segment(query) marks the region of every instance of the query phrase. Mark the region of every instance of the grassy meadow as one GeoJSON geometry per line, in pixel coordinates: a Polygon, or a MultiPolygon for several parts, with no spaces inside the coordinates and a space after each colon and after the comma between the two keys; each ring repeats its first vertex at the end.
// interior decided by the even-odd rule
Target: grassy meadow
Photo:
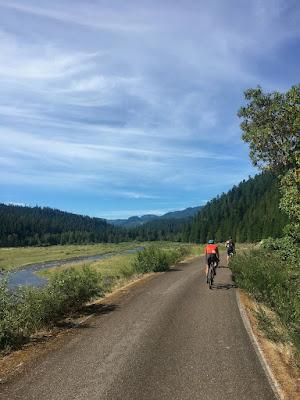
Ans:
{"type": "MultiPolygon", "coordinates": [[[[112,280],[129,277],[136,273],[134,263],[136,258],[136,254],[124,254],[120,255],[116,255],[110,258],[96,261],[77,263],[73,265],[71,263],[66,265],[54,267],[37,272],[38,276],[50,278],[59,272],[72,268],[81,269],[87,265],[93,270],[100,273],[102,276],[106,277],[107,281],[112,280]]],[[[183,244],[171,242],[155,242],[155,247],[160,249],[165,252],[169,253],[177,249],[184,248],[186,249],[186,255],[194,256],[203,255],[203,245],[183,244]]],[[[141,243],[140,245],[147,247],[151,246],[151,243],[141,243]]]]}
{"type": "Polygon", "coordinates": [[[109,253],[116,253],[141,246],[145,246],[145,243],[133,242],[126,242],[124,243],[115,244],[109,243],[104,243],[84,245],[60,245],[41,247],[22,247],[0,248],[0,270],[9,271],[19,267],[41,262],[52,261],[74,258],[75,257],[98,255],[109,253]]]}

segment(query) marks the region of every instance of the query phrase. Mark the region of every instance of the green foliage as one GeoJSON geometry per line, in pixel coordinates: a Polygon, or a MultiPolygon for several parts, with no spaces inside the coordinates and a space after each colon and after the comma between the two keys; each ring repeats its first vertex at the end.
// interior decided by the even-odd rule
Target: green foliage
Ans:
{"type": "MultiPolygon", "coordinates": [[[[234,278],[239,287],[243,289],[254,297],[258,302],[263,303],[276,313],[289,333],[300,355],[300,265],[290,264],[288,259],[284,260],[281,255],[280,251],[254,250],[237,255],[230,261],[230,265],[234,274],[234,278]]],[[[264,245],[270,247],[270,241],[267,241],[264,245]]],[[[280,246],[278,243],[273,246],[280,246]]]]}
{"type": "Polygon", "coordinates": [[[209,202],[203,207],[195,218],[192,224],[186,226],[182,237],[186,241],[205,243],[208,239],[213,238],[218,242],[227,240],[231,235],[238,242],[256,242],[265,237],[272,236],[281,236],[283,227],[287,222],[287,218],[279,209],[279,201],[280,195],[276,178],[271,173],[263,173],[240,183],[238,186],[233,187],[229,192],[218,197],[209,202]]]}
{"type": "Polygon", "coordinates": [[[137,272],[141,273],[156,272],[160,272],[168,270],[169,266],[177,262],[181,259],[188,254],[189,250],[187,247],[181,246],[175,249],[164,250],[156,246],[150,246],[137,254],[136,259],[134,263],[134,267],[137,272]]]}
{"type": "Polygon", "coordinates": [[[276,250],[279,255],[281,256],[282,260],[287,261],[291,266],[295,266],[300,259],[300,252],[298,247],[290,236],[285,236],[281,238],[268,238],[261,241],[261,247],[269,251],[276,250]]]}
{"type": "Polygon", "coordinates": [[[141,273],[165,271],[169,267],[166,253],[157,247],[153,246],[150,246],[137,254],[135,263],[134,265],[137,272],[141,273]]]}
{"type": "Polygon", "coordinates": [[[280,177],[280,187],[282,195],[280,203],[280,208],[287,214],[290,219],[290,224],[286,227],[285,231],[288,237],[288,241],[294,244],[294,252],[298,253],[300,245],[300,85],[296,85],[285,93],[274,92],[272,93],[264,93],[260,87],[254,89],[250,89],[245,92],[245,98],[248,102],[247,106],[241,108],[238,114],[243,120],[241,127],[243,131],[243,140],[250,144],[250,156],[254,165],[273,170],[280,177]]]}
{"type": "Polygon", "coordinates": [[[296,164],[297,153],[299,155],[300,109],[300,85],[296,85],[285,93],[274,92],[272,93],[264,93],[260,86],[254,89],[249,89],[245,91],[245,98],[248,102],[247,106],[239,108],[238,116],[243,119],[241,126],[244,133],[242,137],[245,142],[249,143],[250,147],[250,156],[254,164],[262,167],[267,166],[278,171],[287,170],[293,168],[296,164]]]}
{"type": "Polygon", "coordinates": [[[12,291],[8,289],[6,280],[0,281],[0,350],[7,350],[11,348],[16,348],[29,339],[30,336],[39,329],[50,326],[67,312],[75,310],[82,306],[85,302],[102,293],[102,283],[99,274],[87,267],[80,269],[68,269],[54,276],[50,283],[46,288],[41,290],[30,288],[22,288],[12,291]]]}
{"type": "Polygon", "coordinates": [[[286,235],[291,239],[298,248],[298,251],[300,251],[300,159],[298,159],[298,173],[294,170],[290,170],[285,173],[281,178],[281,187],[282,197],[280,203],[280,207],[289,217],[291,222],[286,226],[285,231],[286,235]]]}

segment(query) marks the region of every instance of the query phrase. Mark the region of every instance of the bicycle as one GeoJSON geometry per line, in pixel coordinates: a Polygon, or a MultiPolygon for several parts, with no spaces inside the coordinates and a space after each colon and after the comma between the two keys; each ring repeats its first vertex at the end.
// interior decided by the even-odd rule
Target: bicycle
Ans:
{"type": "Polygon", "coordinates": [[[214,279],[215,274],[216,274],[215,270],[217,266],[217,262],[212,260],[211,260],[208,266],[207,281],[207,282],[209,285],[209,289],[211,289],[213,285],[214,279]]]}

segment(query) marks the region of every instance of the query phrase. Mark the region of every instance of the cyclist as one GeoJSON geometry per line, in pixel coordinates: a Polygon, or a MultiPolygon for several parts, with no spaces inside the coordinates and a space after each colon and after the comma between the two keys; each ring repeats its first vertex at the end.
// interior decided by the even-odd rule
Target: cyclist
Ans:
{"type": "Polygon", "coordinates": [[[218,247],[215,243],[214,245],[214,240],[208,240],[208,243],[205,248],[206,264],[206,277],[208,273],[208,267],[211,262],[214,262],[215,267],[214,268],[214,274],[216,274],[216,273],[215,269],[219,261],[219,252],[218,247]]]}
{"type": "Polygon", "coordinates": [[[232,239],[232,237],[230,237],[226,242],[225,247],[226,245],[227,251],[227,261],[228,261],[230,257],[234,254],[235,254],[235,244],[232,239]]]}

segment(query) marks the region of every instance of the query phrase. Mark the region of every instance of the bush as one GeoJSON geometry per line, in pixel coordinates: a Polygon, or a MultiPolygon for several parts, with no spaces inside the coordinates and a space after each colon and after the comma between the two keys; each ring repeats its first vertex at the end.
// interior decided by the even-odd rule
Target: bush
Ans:
{"type": "Polygon", "coordinates": [[[69,269],[55,275],[46,288],[41,290],[32,288],[20,288],[12,291],[8,289],[6,280],[1,281],[0,286],[0,350],[7,350],[12,348],[16,348],[29,339],[29,337],[39,329],[50,326],[67,312],[75,310],[82,306],[84,303],[102,292],[102,286],[100,275],[92,270],[88,266],[81,269],[69,269]]]}
{"type": "Polygon", "coordinates": [[[168,270],[169,266],[181,260],[184,256],[188,254],[189,250],[186,246],[179,246],[178,248],[165,250],[153,245],[146,248],[137,254],[136,258],[134,262],[134,267],[137,272],[141,273],[156,272],[160,272],[168,270]]]}
{"type": "Polygon", "coordinates": [[[300,255],[299,246],[293,240],[290,236],[285,236],[281,238],[275,238],[277,239],[271,238],[265,239],[261,241],[261,247],[269,251],[273,251],[274,250],[278,252],[282,259],[287,260],[290,264],[295,264],[300,261],[300,255]]]}
{"type": "Polygon", "coordinates": [[[140,273],[157,272],[166,271],[169,266],[168,258],[167,257],[167,253],[155,246],[150,246],[146,248],[138,253],[134,262],[134,266],[136,271],[140,273]]]}
{"type": "Polygon", "coordinates": [[[240,287],[253,296],[257,301],[265,304],[279,316],[280,320],[286,328],[299,352],[300,352],[300,266],[289,262],[289,259],[283,259],[280,251],[252,250],[241,254],[237,255],[232,259],[230,263],[236,283],[240,287]]]}

